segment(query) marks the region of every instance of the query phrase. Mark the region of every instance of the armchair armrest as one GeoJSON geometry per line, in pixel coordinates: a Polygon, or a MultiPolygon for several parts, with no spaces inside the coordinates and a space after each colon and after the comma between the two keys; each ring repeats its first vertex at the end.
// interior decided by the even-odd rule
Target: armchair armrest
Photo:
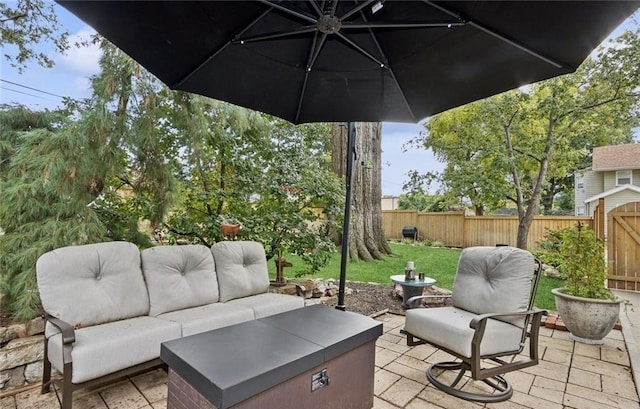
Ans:
{"type": "Polygon", "coordinates": [[[450,298],[453,296],[450,294],[443,294],[441,295],[420,295],[412,297],[407,300],[406,304],[409,305],[413,304],[414,302],[422,299],[435,298],[450,298]]]}
{"type": "Polygon", "coordinates": [[[76,340],[75,331],[72,325],[66,322],[47,313],[45,313],[44,319],[49,322],[61,331],[62,341],[62,348],[63,362],[65,365],[72,362],[72,358],[71,354],[73,346],[72,345],[76,340]]]}
{"type": "Polygon", "coordinates": [[[531,335],[530,354],[531,359],[537,361],[537,341],[542,315],[547,315],[547,310],[533,309],[531,310],[517,312],[493,313],[482,314],[473,318],[469,324],[470,328],[474,329],[474,335],[472,341],[472,354],[476,359],[480,359],[480,345],[484,336],[486,326],[489,318],[506,317],[523,316],[527,317],[532,316],[530,335],[525,326],[523,329],[519,352],[524,346],[524,342],[527,336],[531,335]]]}
{"type": "Polygon", "coordinates": [[[495,313],[480,314],[472,319],[469,325],[471,329],[477,329],[481,322],[485,321],[490,318],[506,317],[527,316],[536,314],[547,315],[548,313],[546,310],[535,309],[531,310],[517,312],[495,313]]]}

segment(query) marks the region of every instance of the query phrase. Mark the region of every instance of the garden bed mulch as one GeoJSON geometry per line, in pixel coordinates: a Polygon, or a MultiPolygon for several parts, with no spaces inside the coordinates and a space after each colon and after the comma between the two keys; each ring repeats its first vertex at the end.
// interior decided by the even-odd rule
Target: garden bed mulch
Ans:
{"type": "MultiPolygon", "coordinates": [[[[345,304],[347,311],[357,312],[364,315],[373,316],[386,312],[402,315],[405,315],[405,310],[402,308],[401,287],[395,288],[392,284],[387,285],[371,283],[353,282],[347,282],[346,287],[352,291],[346,293],[345,298],[345,304]]],[[[426,287],[424,294],[442,296],[425,300],[426,306],[440,306],[445,305],[451,300],[443,297],[451,292],[435,287],[426,287]]],[[[337,303],[337,295],[323,300],[322,303],[329,306],[335,306],[337,303]]]]}

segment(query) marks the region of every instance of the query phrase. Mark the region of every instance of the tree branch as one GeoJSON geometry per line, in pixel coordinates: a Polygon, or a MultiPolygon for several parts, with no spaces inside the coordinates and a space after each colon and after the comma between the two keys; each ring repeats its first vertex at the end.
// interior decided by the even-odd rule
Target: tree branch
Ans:
{"type": "Polygon", "coordinates": [[[212,246],[211,245],[206,239],[196,232],[194,232],[180,231],[165,223],[164,226],[168,231],[177,235],[184,236],[193,236],[197,238],[199,240],[206,246],[210,248],[212,246]]]}
{"type": "Polygon", "coordinates": [[[15,16],[0,20],[0,23],[4,23],[10,21],[18,20],[18,19],[27,17],[27,14],[21,14],[15,16]]]}
{"type": "Polygon", "coordinates": [[[616,91],[616,95],[606,100],[579,107],[568,111],[561,115],[559,115],[558,119],[568,116],[576,112],[576,111],[580,111],[587,110],[595,108],[614,102],[624,99],[629,98],[635,98],[640,97],[640,93],[635,93],[625,94],[618,96],[616,91]]]}

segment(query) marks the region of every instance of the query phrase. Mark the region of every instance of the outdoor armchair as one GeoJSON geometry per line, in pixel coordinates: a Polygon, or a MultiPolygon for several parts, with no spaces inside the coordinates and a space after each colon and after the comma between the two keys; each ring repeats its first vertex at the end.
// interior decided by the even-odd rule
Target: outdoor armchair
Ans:
{"type": "Polygon", "coordinates": [[[455,361],[435,363],[427,371],[427,377],[434,386],[450,394],[463,399],[482,402],[497,402],[509,399],[513,393],[511,385],[503,374],[538,364],[538,336],[541,319],[547,311],[534,309],[533,305],[542,266],[528,251],[506,246],[502,247],[473,247],[462,250],[452,292],[452,306],[436,308],[416,308],[407,310],[404,330],[409,346],[428,343],[454,356],[455,361]],[[466,385],[470,378],[475,381],[482,381],[490,387],[487,393],[471,392],[472,387],[466,385]],[[529,337],[529,355],[520,355],[529,337]],[[459,372],[451,377],[450,370],[459,372]],[[454,379],[448,383],[442,379],[454,379]]]}

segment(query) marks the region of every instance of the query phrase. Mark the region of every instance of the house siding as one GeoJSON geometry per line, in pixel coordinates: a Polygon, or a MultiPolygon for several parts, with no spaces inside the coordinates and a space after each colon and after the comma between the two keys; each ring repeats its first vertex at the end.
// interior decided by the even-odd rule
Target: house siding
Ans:
{"type": "Polygon", "coordinates": [[[606,198],[605,203],[605,212],[608,214],[612,210],[621,205],[633,202],[640,201],[640,194],[630,191],[628,189],[611,195],[606,198]]]}
{"type": "MultiPolygon", "coordinates": [[[[585,206],[585,200],[604,191],[603,177],[602,172],[597,172],[590,170],[586,170],[582,172],[584,184],[584,189],[575,189],[574,201],[575,209],[575,216],[579,215],[579,206],[585,206]]],[[[585,214],[590,216],[594,213],[589,207],[591,206],[586,206],[586,210],[585,214]]]]}
{"type": "MultiPolygon", "coordinates": [[[[613,189],[617,187],[616,182],[616,170],[612,171],[600,172],[604,174],[604,191],[613,189]]],[[[632,185],[640,187],[640,169],[633,169],[632,172],[632,185]]]]}

